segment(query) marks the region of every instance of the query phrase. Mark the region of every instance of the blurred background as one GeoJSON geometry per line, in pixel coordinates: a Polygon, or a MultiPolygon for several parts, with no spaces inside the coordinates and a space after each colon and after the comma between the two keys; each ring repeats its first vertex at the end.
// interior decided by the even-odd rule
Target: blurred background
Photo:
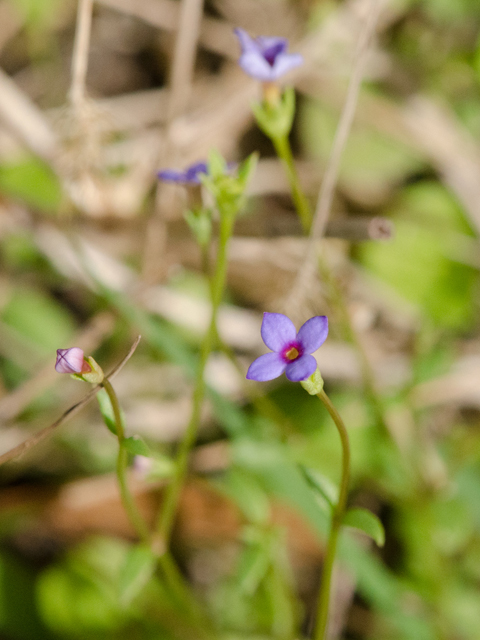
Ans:
{"type": "MultiPolygon", "coordinates": [[[[480,633],[480,248],[480,7],[477,0],[384,0],[365,61],[364,78],[321,249],[345,302],[336,304],[321,278],[288,308],[286,300],[307,248],[283,171],[271,144],[254,123],[250,104],[261,97],[261,86],[238,69],[239,46],[232,29],[239,25],[253,35],[283,35],[306,62],[284,79],[296,88],[297,109],[291,140],[304,191],[315,206],[367,16],[378,4],[370,0],[97,0],[0,0],[0,455],[50,424],[88,392],[87,386],[54,372],[55,349],[79,345],[108,371],[123,358],[137,334],[143,334],[139,349],[114,381],[130,434],[142,435],[165,467],[188,422],[195,354],[209,318],[208,285],[201,271],[200,253],[182,216],[186,198],[181,186],[157,184],[156,171],[166,167],[181,169],[217,148],[229,162],[238,162],[257,149],[261,153],[246,209],[237,222],[231,245],[227,296],[220,315],[221,335],[237,356],[239,370],[223,353],[212,356],[206,373],[210,392],[175,528],[173,554],[222,638],[227,640],[310,637],[324,546],[325,517],[300,467],[338,484],[341,452],[336,431],[318,403],[284,378],[256,387],[244,385],[246,366],[264,350],[259,332],[263,310],[288,312],[298,325],[314,314],[329,315],[331,334],[317,356],[328,391],[349,428],[353,453],[351,504],[372,509],[386,526],[386,544],[381,550],[360,536],[346,540],[339,559],[330,637],[348,640],[478,640],[480,633]]],[[[0,467],[0,637],[9,640],[89,638],[93,640],[205,638],[173,601],[157,577],[127,574],[134,536],[122,511],[114,478],[117,445],[93,403],[21,457],[0,467]]],[[[153,522],[165,479],[131,476],[132,487],[146,516],[153,522]]]]}

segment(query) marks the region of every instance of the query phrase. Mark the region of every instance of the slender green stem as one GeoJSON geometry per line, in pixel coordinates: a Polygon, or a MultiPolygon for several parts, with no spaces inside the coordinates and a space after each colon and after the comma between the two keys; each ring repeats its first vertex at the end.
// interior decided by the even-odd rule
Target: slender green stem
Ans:
{"type": "Polygon", "coordinates": [[[323,389],[318,395],[319,399],[323,402],[338,429],[342,446],[342,474],[338,501],[332,515],[332,519],[326,554],[324,561],[318,602],[316,627],[314,636],[314,640],[325,640],[328,621],[332,575],[339,534],[343,519],[346,511],[350,470],[350,448],[347,430],[338,412],[323,389]]]}
{"type": "Polygon", "coordinates": [[[124,445],[125,438],[123,422],[117,396],[109,380],[105,378],[102,384],[109,397],[113,411],[119,447],[117,462],[117,475],[121,498],[123,506],[132,525],[141,541],[151,547],[158,556],[159,566],[172,592],[185,610],[190,612],[193,617],[199,618],[200,615],[198,605],[192,596],[168,550],[164,552],[162,548],[158,549],[155,538],[151,536],[147,525],[139,511],[128,486],[127,476],[128,460],[128,452],[124,445]]]}
{"type": "Polygon", "coordinates": [[[277,154],[284,166],[290,185],[293,200],[301,222],[304,232],[308,234],[312,221],[312,211],[309,203],[303,192],[295,165],[289,140],[287,136],[275,138],[271,138],[277,154]]]}
{"type": "MultiPolygon", "coordinates": [[[[384,416],[384,411],[376,390],[371,367],[362,344],[359,340],[356,332],[353,327],[344,296],[338,284],[326,262],[319,256],[319,270],[329,289],[329,297],[341,315],[342,322],[347,339],[353,344],[359,354],[365,391],[374,412],[377,424],[388,432],[388,428],[384,416]]],[[[305,233],[309,232],[313,216],[310,205],[302,189],[294,163],[291,149],[288,137],[272,139],[278,156],[284,165],[290,184],[294,203],[305,233]]]]}
{"type": "Polygon", "coordinates": [[[150,534],[148,527],[139,511],[128,486],[127,476],[128,460],[128,452],[124,445],[125,437],[123,424],[118,399],[112,385],[106,377],[101,384],[109,396],[113,411],[119,447],[116,469],[122,504],[132,525],[140,539],[147,544],[150,544],[150,534]]]}
{"type": "Polygon", "coordinates": [[[201,416],[201,410],[205,393],[205,386],[204,373],[208,358],[214,346],[217,333],[217,316],[225,285],[227,268],[227,256],[229,240],[232,234],[234,218],[232,215],[221,215],[219,243],[216,268],[211,287],[212,301],[212,313],[210,323],[206,334],[201,344],[200,357],[195,383],[192,412],[185,435],[180,444],[176,462],[175,473],[167,490],[158,522],[158,532],[167,550],[180,495],[186,475],[189,455],[195,441],[201,416]]]}

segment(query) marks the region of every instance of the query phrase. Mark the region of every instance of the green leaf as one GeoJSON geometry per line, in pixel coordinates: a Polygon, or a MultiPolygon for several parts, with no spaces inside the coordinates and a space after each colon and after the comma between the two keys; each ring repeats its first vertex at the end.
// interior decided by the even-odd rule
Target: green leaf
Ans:
{"type": "Polygon", "coordinates": [[[212,149],[209,153],[208,158],[208,175],[213,179],[217,178],[224,175],[226,171],[227,167],[226,161],[216,149],[212,149]]]}
{"type": "Polygon", "coordinates": [[[256,544],[252,544],[247,547],[240,558],[238,570],[238,582],[240,590],[250,596],[254,595],[263,579],[265,578],[271,563],[270,551],[268,546],[264,540],[259,540],[256,544]]]}
{"type": "Polygon", "coordinates": [[[125,606],[129,605],[141,591],[153,575],[155,570],[157,559],[148,546],[144,545],[136,545],[127,554],[124,565],[121,569],[119,580],[119,591],[121,604],[125,606]]]}
{"type": "Polygon", "coordinates": [[[255,476],[266,491],[296,508],[315,528],[322,535],[326,534],[328,518],[317,502],[308,484],[295,463],[291,460],[288,448],[276,441],[261,441],[244,437],[238,437],[232,444],[232,459],[238,466],[247,470],[255,476]]]}
{"type": "Polygon", "coordinates": [[[115,435],[117,435],[116,425],[115,422],[113,408],[107,393],[103,388],[97,394],[97,398],[101,414],[106,425],[109,430],[115,435]]]}
{"type": "Polygon", "coordinates": [[[338,489],[328,477],[311,468],[300,465],[300,467],[307,481],[314,490],[331,509],[333,509],[338,499],[338,489]]]}
{"type": "Polygon", "coordinates": [[[141,437],[141,436],[136,435],[124,439],[123,444],[129,453],[133,455],[139,455],[147,457],[150,457],[151,453],[149,447],[141,437]]]}
{"type": "Polygon", "coordinates": [[[32,158],[18,164],[0,165],[0,190],[10,195],[21,199],[28,204],[47,213],[56,212],[60,206],[62,195],[61,187],[56,176],[48,166],[36,159],[32,158]]]}
{"type": "Polygon", "coordinates": [[[375,541],[378,546],[383,546],[385,541],[385,534],[383,525],[378,517],[367,509],[359,508],[353,508],[346,513],[343,521],[343,525],[355,528],[360,530],[375,541]]]}
{"type": "Polygon", "coordinates": [[[257,152],[253,152],[241,163],[238,169],[237,175],[243,186],[246,186],[255,171],[258,163],[259,155],[257,152]]]}

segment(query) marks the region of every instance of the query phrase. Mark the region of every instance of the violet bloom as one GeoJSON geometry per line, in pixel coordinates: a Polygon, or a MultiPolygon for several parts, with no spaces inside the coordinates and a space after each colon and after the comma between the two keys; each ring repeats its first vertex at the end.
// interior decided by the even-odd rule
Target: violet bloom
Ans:
{"type": "Polygon", "coordinates": [[[91,366],[85,361],[83,350],[77,347],[66,349],[57,349],[57,355],[56,359],[55,370],[60,373],[78,374],[91,372],[92,370],[91,366]]]}
{"type": "Polygon", "coordinates": [[[264,313],[261,331],[263,342],[274,352],[260,356],[249,366],[246,378],[258,381],[266,381],[274,379],[285,372],[287,378],[294,382],[305,380],[313,374],[317,367],[316,360],[311,354],[323,344],[328,334],[328,320],[326,316],[314,316],[304,323],[297,334],[294,324],[287,316],[277,313],[264,313]]]}
{"type": "Polygon", "coordinates": [[[303,57],[299,54],[290,54],[286,52],[288,46],[288,42],[285,38],[260,36],[256,38],[252,38],[247,32],[240,28],[233,30],[239,39],[242,51],[241,55],[238,62],[240,66],[247,74],[260,81],[265,82],[274,82],[281,76],[287,72],[303,63],[303,57]]]}
{"type": "Polygon", "coordinates": [[[201,183],[200,176],[202,174],[207,174],[208,170],[205,162],[198,162],[191,165],[184,171],[180,171],[172,169],[166,169],[158,172],[157,174],[158,178],[164,181],[190,185],[198,185],[201,183]]]}

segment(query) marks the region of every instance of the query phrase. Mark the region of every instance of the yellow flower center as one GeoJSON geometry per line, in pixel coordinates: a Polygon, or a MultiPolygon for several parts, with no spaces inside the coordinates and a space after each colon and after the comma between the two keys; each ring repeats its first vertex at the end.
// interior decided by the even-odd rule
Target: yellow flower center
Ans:
{"type": "Polygon", "coordinates": [[[299,352],[296,347],[291,347],[285,354],[286,358],[287,358],[290,360],[294,360],[299,356],[299,352]]]}

